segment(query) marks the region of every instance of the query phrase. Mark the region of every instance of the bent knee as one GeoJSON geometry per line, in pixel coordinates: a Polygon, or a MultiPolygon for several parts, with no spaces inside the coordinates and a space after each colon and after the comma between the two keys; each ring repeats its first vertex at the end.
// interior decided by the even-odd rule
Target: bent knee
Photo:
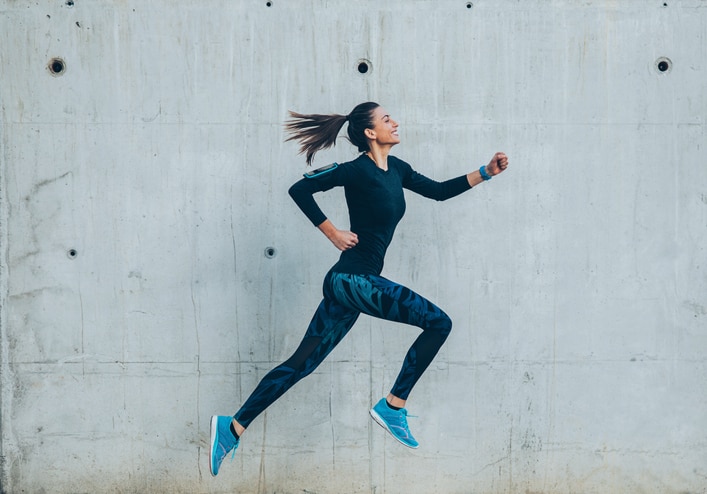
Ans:
{"type": "Polygon", "coordinates": [[[448,335],[449,335],[452,329],[453,325],[453,323],[451,319],[448,315],[445,314],[445,334],[448,335]]]}
{"type": "Polygon", "coordinates": [[[431,329],[441,334],[446,338],[450,333],[452,329],[453,324],[451,319],[446,313],[442,312],[430,323],[432,323],[429,329],[431,329]]]}

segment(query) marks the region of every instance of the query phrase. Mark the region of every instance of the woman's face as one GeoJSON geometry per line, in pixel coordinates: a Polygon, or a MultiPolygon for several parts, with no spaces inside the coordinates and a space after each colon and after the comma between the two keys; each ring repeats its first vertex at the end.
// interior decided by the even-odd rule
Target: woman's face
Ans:
{"type": "Polygon", "coordinates": [[[398,128],[399,124],[391,118],[387,111],[382,107],[378,106],[373,112],[372,115],[373,129],[366,129],[366,134],[369,139],[374,141],[379,145],[392,146],[401,142],[398,133],[398,128]]]}

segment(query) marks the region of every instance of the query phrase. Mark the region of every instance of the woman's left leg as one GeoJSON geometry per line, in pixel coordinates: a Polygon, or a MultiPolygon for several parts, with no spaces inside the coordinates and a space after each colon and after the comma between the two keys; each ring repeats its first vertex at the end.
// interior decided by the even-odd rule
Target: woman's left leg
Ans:
{"type": "Polygon", "coordinates": [[[342,305],[350,309],[388,320],[414,325],[423,330],[408,351],[401,370],[387,399],[383,398],[371,409],[370,413],[374,420],[391,434],[398,441],[409,448],[417,448],[419,444],[410,431],[407,422],[407,411],[404,406],[410,392],[437,353],[451,331],[452,323],[449,317],[438,307],[420,295],[401,285],[381,277],[372,275],[355,275],[332,273],[330,286],[334,298],[342,305]]]}
{"type": "Polygon", "coordinates": [[[423,330],[407,352],[400,372],[391,391],[392,395],[404,401],[438,352],[451,331],[452,321],[446,313],[430,301],[406,287],[382,277],[373,275],[356,275],[333,273],[330,285],[334,296],[339,303],[351,309],[388,320],[417,326],[423,330]]]}

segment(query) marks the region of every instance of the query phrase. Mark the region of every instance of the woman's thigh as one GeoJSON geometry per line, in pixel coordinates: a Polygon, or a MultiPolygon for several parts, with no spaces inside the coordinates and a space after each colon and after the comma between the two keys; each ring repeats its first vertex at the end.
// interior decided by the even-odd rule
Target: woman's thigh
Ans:
{"type": "Polygon", "coordinates": [[[412,325],[425,329],[433,329],[448,333],[451,329],[451,321],[445,312],[429,300],[410,289],[404,286],[380,276],[370,275],[355,275],[339,273],[332,273],[328,280],[328,296],[336,300],[341,306],[376,317],[412,325]]]}

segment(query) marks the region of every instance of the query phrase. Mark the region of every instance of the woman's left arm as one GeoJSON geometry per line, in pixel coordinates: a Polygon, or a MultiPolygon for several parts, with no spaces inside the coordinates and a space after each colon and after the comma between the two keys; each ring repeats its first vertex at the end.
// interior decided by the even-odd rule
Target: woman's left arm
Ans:
{"type": "Polygon", "coordinates": [[[501,152],[497,152],[490,161],[488,165],[466,175],[470,187],[473,187],[504,171],[508,166],[508,159],[505,153],[501,152]]]}

